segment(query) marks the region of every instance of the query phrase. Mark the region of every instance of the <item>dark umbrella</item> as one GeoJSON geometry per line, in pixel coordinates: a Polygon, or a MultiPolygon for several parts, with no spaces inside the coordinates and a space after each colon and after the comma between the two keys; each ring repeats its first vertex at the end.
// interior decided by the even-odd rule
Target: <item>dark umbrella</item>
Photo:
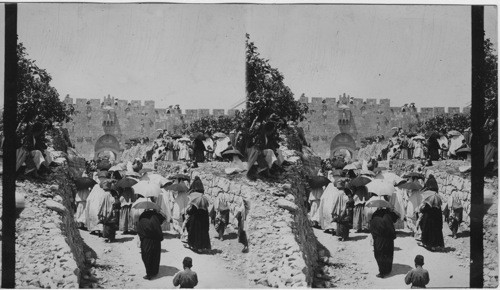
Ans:
{"type": "Polygon", "coordinates": [[[314,176],[309,179],[309,181],[310,187],[314,189],[319,188],[320,188],[327,185],[331,182],[327,177],[321,176],[314,176]]]}
{"type": "Polygon", "coordinates": [[[170,137],[173,139],[177,139],[182,138],[182,136],[178,134],[176,134],[170,137]]]}
{"type": "Polygon", "coordinates": [[[165,186],[165,190],[175,191],[180,192],[186,192],[188,191],[188,187],[183,183],[178,183],[176,184],[170,185],[166,187],[165,186]]]}
{"type": "Polygon", "coordinates": [[[78,190],[87,189],[94,186],[97,182],[91,178],[87,177],[80,177],[74,180],[76,187],[78,190]]]}
{"type": "Polygon", "coordinates": [[[190,179],[191,178],[187,175],[183,174],[178,174],[171,176],[167,179],[176,179],[185,180],[189,181],[190,179]]]}
{"type": "Polygon", "coordinates": [[[439,208],[441,208],[442,202],[442,201],[437,192],[433,191],[426,191],[422,193],[423,203],[427,203],[428,204],[432,207],[439,208]]]}
{"type": "Polygon", "coordinates": [[[471,151],[471,149],[469,148],[462,148],[457,150],[454,152],[459,153],[463,153],[465,152],[470,153],[471,151]]]}
{"type": "Polygon", "coordinates": [[[402,177],[405,178],[412,178],[425,179],[425,175],[421,173],[415,172],[411,172],[406,174],[402,177]]]}
{"type": "Polygon", "coordinates": [[[409,138],[417,136],[418,135],[414,133],[411,133],[407,134],[407,138],[408,136],[409,138]]]}
{"type": "Polygon", "coordinates": [[[207,198],[204,194],[197,192],[193,192],[189,194],[189,204],[191,204],[195,206],[199,209],[201,209],[208,210],[209,204],[209,202],[207,198]]]}
{"type": "Polygon", "coordinates": [[[115,187],[125,189],[125,188],[129,188],[138,183],[137,182],[137,181],[131,178],[125,177],[118,181],[115,185],[115,187]]]}
{"type": "Polygon", "coordinates": [[[355,178],[350,182],[350,186],[353,187],[358,187],[363,186],[371,182],[371,179],[367,177],[363,176],[359,176],[355,178]]]}
{"type": "Polygon", "coordinates": [[[423,186],[416,182],[407,182],[396,186],[403,189],[416,190],[420,190],[424,187],[423,186]]]}
{"type": "Polygon", "coordinates": [[[243,156],[238,150],[234,149],[229,149],[231,150],[224,150],[226,151],[222,152],[222,156],[228,155],[227,156],[237,155],[241,157],[242,159],[243,157],[243,156]]]}
{"type": "Polygon", "coordinates": [[[435,131],[434,131],[430,133],[430,137],[432,138],[439,139],[441,135],[437,132],[435,131]]]}

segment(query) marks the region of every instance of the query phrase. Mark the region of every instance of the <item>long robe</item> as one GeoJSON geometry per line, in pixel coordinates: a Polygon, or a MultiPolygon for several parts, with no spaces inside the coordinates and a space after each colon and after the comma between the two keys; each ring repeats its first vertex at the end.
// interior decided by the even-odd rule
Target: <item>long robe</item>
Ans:
{"type": "Polygon", "coordinates": [[[353,199],[349,199],[349,198],[344,192],[341,197],[342,201],[341,200],[343,208],[337,222],[337,235],[345,240],[346,239],[347,239],[349,235],[349,231],[352,221],[352,214],[354,206],[354,202],[353,199]]]}
{"type": "Polygon", "coordinates": [[[209,215],[207,210],[197,208],[193,205],[191,205],[186,212],[189,216],[189,219],[187,224],[188,234],[188,245],[196,250],[211,249],[210,239],[209,234],[209,215]]]}
{"type": "Polygon", "coordinates": [[[163,239],[163,235],[161,227],[164,218],[156,212],[148,210],[142,213],[137,224],[137,230],[140,240],[141,256],[146,269],[146,274],[149,276],[155,276],[158,274],[161,255],[161,242],[163,239]]]}
{"type": "Polygon", "coordinates": [[[203,141],[200,139],[195,139],[193,143],[193,147],[194,159],[196,162],[204,162],[205,157],[204,153],[206,149],[204,143],[203,145],[203,141]]]}
{"type": "Polygon", "coordinates": [[[120,198],[121,207],[120,209],[119,230],[125,232],[134,231],[134,222],[131,213],[131,207],[133,203],[135,200],[135,195],[131,192],[125,192],[120,198]]]}
{"type": "Polygon", "coordinates": [[[329,183],[322,195],[320,200],[320,204],[318,209],[319,223],[323,230],[333,229],[335,230],[337,228],[336,223],[333,222],[332,215],[334,211],[334,203],[339,197],[341,193],[333,184],[334,183],[329,183]]]}
{"type": "Polygon", "coordinates": [[[407,197],[405,211],[406,223],[406,227],[411,230],[414,235],[418,232],[417,226],[418,228],[417,222],[419,214],[419,207],[422,202],[422,196],[421,192],[408,190],[407,193],[407,197]]]}
{"type": "Polygon", "coordinates": [[[102,231],[102,226],[99,222],[98,214],[103,202],[108,196],[104,190],[97,183],[93,188],[88,197],[86,206],[85,211],[86,220],[85,224],[89,232],[96,231],[102,231]]]}
{"type": "Polygon", "coordinates": [[[427,204],[421,209],[422,217],[421,223],[422,233],[422,242],[425,246],[430,247],[444,247],[444,240],[442,230],[443,223],[442,212],[441,208],[432,207],[427,204]]]}
{"type": "Polygon", "coordinates": [[[75,197],[75,201],[77,205],[76,212],[74,218],[76,222],[85,224],[86,223],[85,212],[87,201],[87,199],[90,193],[89,189],[81,189],[83,190],[78,190],[76,195],[75,197]]]}
{"type": "Polygon", "coordinates": [[[395,224],[395,229],[404,229],[404,222],[403,220],[405,216],[405,211],[404,194],[403,189],[397,188],[396,189],[392,196],[391,196],[389,201],[393,206],[394,211],[398,214],[399,218],[395,224]]]}
{"type": "Polygon", "coordinates": [[[170,231],[171,227],[170,226],[170,220],[172,219],[172,215],[173,203],[174,201],[172,192],[162,189],[162,191],[155,202],[157,204],[160,206],[162,212],[165,214],[166,218],[165,222],[161,225],[163,231],[170,231]]]}
{"type": "Polygon", "coordinates": [[[321,197],[323,193],[323,188],[315,188],[317,189],[312,189],[309,196],[309,202],[311,206],[311,208],[309,214],[309,218],[311,221],[315,221],[319,223],[319,211],[321,199],[321,197]]]}
{"type": "Polygon", "coordinates": [[[184,220],[184,216],[186,212],[186,208],[188,207],[189,199],[189,194],[186,192],[182,192],[176,193],[176,191],[173,195],[174,199],[172,212],[173,226],[174,230],[176,230],[180,235],[182,232],[182,227],[184,220]]]}
{"type": "Polygon", "coordinates": [[[436,138],[430,137],[427,144],[428,152],[428,158],[429,158],[433,161],[437,161],[440,157],[439,152],[440,146],[436,138]]]}
{"type": "Polygon", "coordinates": [[[354,193],[354,205],[355,203],[353,218],[353,230],[367,230],[369,227],[369,221],[367,219],[365,211],[367,210],[364,205],[369,198],[368,194],[368,190],[364,187],[359,187],[355,188],[354,193]]]}
{"type": "Polygon", "coordinates": [[[392,270],[392,265],[394,253],[394,240],[396,236],[395,230],[392,218],[389,210],[383,209],[379,209],[374,213],[370,222],[370,231],[373,237],[374,255],[377,262],[380,274],[385,275],[389,274],[392,270]]]}
{"type": "Polygon", "coordinates": [[[106,195],[103,201],[99,210],[98,215],[99,219],[103,225],[103,237],[107,239],[114,240],[117,228],[118,228],[119,208],[119,201],[115,211],[115,199],[109,191],[105,191],[106,195]],[[114,216],[113,222],[109,220],[117,213],[118,216],[114,216]]]}

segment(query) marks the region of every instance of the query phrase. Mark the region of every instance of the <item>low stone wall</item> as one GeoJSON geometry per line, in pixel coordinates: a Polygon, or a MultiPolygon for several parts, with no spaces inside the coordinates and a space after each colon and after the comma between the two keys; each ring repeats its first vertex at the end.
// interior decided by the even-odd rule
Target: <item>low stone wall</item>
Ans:
{"type": "Polygon", "coordinates": [[[226,176],[223,172],[223,167],[217,165],[204,163],[192,172],[192,177],[199,176],[203,183],[207,197],[213,202],[218,195],[225,194],[229,201],[230,209],[230,221],[233,227],[237,228],[237,221],[234,217],[236,206],[244,199],[249,200],[251,208],[247,218],[248,228],[247,234],[251,250],[245,256],[246,261],[242,265],[246,266],[245,272],[249,281],[255,285],[274,287],[303,287],[312,286],[318,258],[317,247],[318,243],[307,218],[307,210],[303,202],[306,195],[302,177],[299,170],[292,166],[288,167],[288,171],[282,179],[277,183],[264,182],[260,180],[250,182],[243,173],[235,176],[226,176]]]}
{"type": "Polygon", "coordinates": [[[41,183],[34,183],[30,181],[16,182],[18,190],[25,196],[26,206],[16,223],[16,287],[25,288],[80,288],[80,278],[85,268],[84,244],[73,218],[73,211],[71,207],[71,201],[73,197],[73,190],[70,183],[66,163],[55,169],[47,182],[41,183]]]}

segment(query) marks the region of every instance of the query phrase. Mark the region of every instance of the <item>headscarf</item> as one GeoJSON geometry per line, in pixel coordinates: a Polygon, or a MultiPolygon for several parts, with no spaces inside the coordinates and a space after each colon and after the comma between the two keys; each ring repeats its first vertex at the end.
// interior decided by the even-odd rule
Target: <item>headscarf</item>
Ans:
{"type": "Polygon", "coordinates": [[[438,192],[438,185],[436,180],[432,174],[431,173],[428,177],[428,178],[424,185],[424,189],[422,190],[429,190],[433,191],[438,192]]]}
{"type": "Polygon", "coordinates": [[[204,193],[204,187],[202,182],[198,175],[196,176],[193,181],[190,187],[189,192],[197,192],[204,193]]]}

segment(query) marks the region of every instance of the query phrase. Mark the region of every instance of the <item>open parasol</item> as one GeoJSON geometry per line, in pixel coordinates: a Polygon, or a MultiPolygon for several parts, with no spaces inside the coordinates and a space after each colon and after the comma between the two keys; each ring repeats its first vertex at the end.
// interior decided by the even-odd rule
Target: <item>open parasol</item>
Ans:
{"type": "Polygon", "coordinates": [[[331,182],[327,177],[321,176],[312,176],[314,177],[310,177],[309,182],[310,187],[313,189],[321,188],[322,187],[327,185],[331,182]]]}
{"type": "Polygon", "coordinates": [[[155,198],[159,196],[161,192],[161,188],[158,184],[142,180],[136,184],[131,187],[133,188],[135,193],[141,195],[145,197],[155,197],[155,198]]]}
{"type": "Polygon", "coordinates": [[[242,158],[244,157],[242,153],[236,149],[231,149],[223,151],[221,155],[224,156],[228,156],[237,155],[241,157],[242,158]]]}
{"type": "Polygon", "coordinates": [[[178,142],[190,142],[191,140],[190,139],[186,137],[181,137],[183,138],[180,138],[179,137],[178,142]]]}
{"type": "Polygon", "coordinates": [[[469,148],[462,148],[455,151],[457,153],[470,153],[471,151],[471,149],[469,148]]]}
{"type": "Polygon", "coordinates": [[[441,208],[442,202],[442,201],[437,192],[428,190],[429,191],[424,191],[422,194],[422,198],[423,198],[422,202],[425,203],[429,204],[432,207],[441,208]]]}
{"type": "Polygon", "coordinates": [[[403,189],[414,190],[420,190],[424,187],[423,186],[416,182],[406,182],[396,186],[403,189]]]}
{"type": "Polygon", "coordinates": [[[227,137],[226,134],[225,134],[221,132],[216,132],[218,133],[213,134],[213,137],[218,138],[223,138],[227,137]]]}
{"type": "Polygon", "coordinates": [[[448,132],[447,135],[452,136],[459,136],[462,134],[456,130],[452,130],[448,132]]]}
{"type": "Polygon", "coordinates": [[[388,201],[381,199],[374,199],[372,198],[366,202],[365,207],[383,208],[392,208],[392,206],[388,201]]]}
{"type": "Polygon", "coordinates": [[[141,200],[137,200],[132,206],[132,208],[137,209],[144,209],[142,210],[152,209],[156,210],[159,212],[161,212],[161,210],[160,206],[148,200],[143,199],[141,200]]]}
{"type": "Polygon", "coordinates": [[[345,166],[344,166],[343,170],[356,170],[357,168],[357,166],[353,163],[349,164],[345,166]]]}
{"type": "Polygon", "coordinates": [[[108,169],[108,171],[121,171],[126,170],[126,164],[124,167],[124,164],[117,164],[113,166],[108,169]]]}
{"type": "Polygon", "coordinates": [[[373,171],[361,169],[359,172],[359,175],[365,175],[373,177],[376,175],[373,171]]]}
{"type": "Polygon", "coordinates": [[[209,205],[209,201],[207,197],[203,194],[198,192],[193,192],[189,194],[189,204],[191,204],[195,206],[199,209],[209,210],[208,209],[209,205]]]}
{"type": "Polygon", "coordinates": [[[363,186],[371,182],[372,180],[370,178],[363,176],[359,176],[350,181],[351,188],[352,187],[358,187],[363,186]]]}
{"type": "Polygon", "coordinates": [[[98,183],[93,179],[88,177],[78,177],[80,178],[76,178],[74,182],[78,190],[87,189],[93,187],[93,186],[98,183]]]}
{"type": "Polygon", "coordinates": [[[388,196],[392,196],[395,190],[394,186],[390,183],[386,181],[379,179],[375,179],[366,185],[368,192],[371,192],[376,194],[379,196],[384,196],[382,195],[388,196]]]}
{"type": "Polygon", "coordinates": [[[122,188],[122,189],[129,188],[138,183],[135,179],[125,177],[125,178],[120,179],[115,185],[115,187],[122,188]]]}
{"type": "Polygon", "coordinates": [[[183,183],[176,183],[178,184],[173,184],[166,187],[165,186],[165,190],[167,190],[179,192],[186,192],[190,189],[183,183]]]}
{"type": "Polygon", "coordinates": [[[420,135],[416,135],[418,136],[415,136],[411,139],[416,140],[425,140],[425,137],[420,135]]]}

